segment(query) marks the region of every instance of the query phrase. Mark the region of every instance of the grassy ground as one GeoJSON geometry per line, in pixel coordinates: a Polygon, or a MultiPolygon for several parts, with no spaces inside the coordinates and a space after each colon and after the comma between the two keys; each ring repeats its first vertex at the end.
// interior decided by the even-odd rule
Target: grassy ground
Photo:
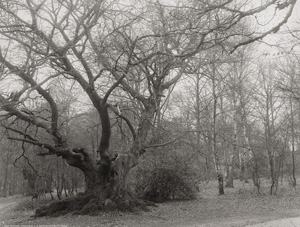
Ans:
{"type": "MultiPolygon", "coordinates": [[[[138,214],[114,212],[112,213],[103,213],[96,216],[75,216],[67,215],[60,217],[52,218],[51,217],[34,219],[28,217],[33,214],[33,209],[23,209],[30,206],[31,200],[15,197],[11,201],[7,198],[6,204],[8,204],[6,208],[0,206],[1,224],[9,224],[46,225],[44,224],[75,226],[128,226],[132,227],[177,226],[246,226],[265,221],[290,217],[300,216],[300,193],[300,188],[293,189],[286,181],[278,190],[278,195],[268,196],[267,181],[263,182],[263,194],[259,195],[253,192],[253,188],[252,184],[243,184],[239,181],[235,181],[235,188],[232,189],[226,188],[224,196],[218,196],[217,181],[212,181],[207,184],[203,182],[200,185],[199,199],[191,201],[177,201],[159,204],[157,208],[152,208],[151,212],[142,212],[138,214]],[[15,205],[12,213],[13,202],[17,200],[22,201],[20,205],[15,205]]],[[[1,200],[0,204],[5,204],[1,200]]]]}

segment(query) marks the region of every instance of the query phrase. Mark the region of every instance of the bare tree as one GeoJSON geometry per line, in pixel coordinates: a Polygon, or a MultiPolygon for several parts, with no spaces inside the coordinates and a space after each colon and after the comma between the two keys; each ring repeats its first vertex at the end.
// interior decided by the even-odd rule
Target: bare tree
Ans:
{"type": "Polygon", "coordinates": [[[280,132],[282,127],[280,119],[282,114],[283,106],[283,101],[278,94],[278,90],[276,88],[276,75],[271,67],[264,70],[262,68],[259,73],[260,77],[261,88],[257,92],[258,96],[257,99],[258,107],[257,109],[258,113],[261,117],[262,122],[264,131],[264,147],[266,151],[268,159],[269,175],[271,183],[270,184],[270,194],[276,194],[278,186],[279,170],[280,162],[282,162],[282,154],[286,148],[284,144],[285,144],[280,132]]]}
{"type": "MultiPolygon", "coordinates": [[[[286,140],[287,144],[287,149],[290,150],[291,156],[291,163],[286,163],[290,179],[290,183],[295,187],[297,183],[296,178],[296,159],[297,149],[299,142],[297,139],[299,132],[299,78],[297,75],[299,70],[298,63],[299,61],[296,54],[292,54],[286,58],[277,60],[278,66],[276,69],[280,75],[280,82],[278,82],[278,88],[282,93],[283,97],[287,100],[286,105],[286,110],[288,110],[285,115],[286,125],[286,130],[287,136],[286,140]]],[[[283,176],[283,169],[282,174],[283,176]]]]}

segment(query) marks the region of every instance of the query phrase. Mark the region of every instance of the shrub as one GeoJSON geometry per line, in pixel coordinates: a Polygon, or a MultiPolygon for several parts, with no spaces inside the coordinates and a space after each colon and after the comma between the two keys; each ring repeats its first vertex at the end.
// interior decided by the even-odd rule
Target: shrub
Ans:
{"type": "Polygon", "coordinates": [[[137,192],[142,199],[149,200],[155,202],[163,202],[169,200],[179,200],[192,199],[196,198],[196,189],[195,185],[188,181],[184,176],[177,173],[173,169],[159,168],[152,171],[151,170],[151,174],[144,178],[144,180],[140,181],[138,189],[141,191],[137,192]]]}

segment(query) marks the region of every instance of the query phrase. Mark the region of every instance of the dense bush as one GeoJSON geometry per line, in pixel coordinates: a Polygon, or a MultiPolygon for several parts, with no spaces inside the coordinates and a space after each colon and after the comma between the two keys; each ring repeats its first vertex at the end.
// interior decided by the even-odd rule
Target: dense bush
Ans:
{"type": "Polygon", "coordinates": [[[149,184],[147,188],[144,192],[143,197],[146,199],[159,202],[174,199],[191,199],[195,198],[195,192],[190,184],[184,180],[184,176],[178,174],[171,169],[157,169],[153,171],[151,176],[149,180],[149,184]]]}
{"type": "Polygon", "coordinates": [[[143,179],[138,181],[137,183],[136,191],[139,197],[143,199],[152,201],[157,202],[163,202],[169,200],[179,200],[192,199],[196,198],[196,186],[185,176],[179,172],[173,169],[161,168],[151,170],[150,174],[144,175],[143,179]]]}

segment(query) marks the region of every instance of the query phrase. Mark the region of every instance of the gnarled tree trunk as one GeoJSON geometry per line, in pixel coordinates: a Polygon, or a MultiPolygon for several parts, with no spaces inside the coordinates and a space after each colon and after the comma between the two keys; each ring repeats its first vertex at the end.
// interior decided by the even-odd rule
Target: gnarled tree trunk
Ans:
{"type": "Polygon", "coordinates": [[[57,215],[64,214],[68,212],[75,212],[79,214],[88,214],[105,210],[112,210],[117,209],[122,210],[147,209],[146,205],[155,205],[152,203],[133,198],[132,194],[127,189],[126,184],[126,180],[131,169],[138,164],[139,156],[144,152],[143,145],[150,129],[152,120],[154,116],[155,110],[154,105],[149,105],[143,112],[136,136],[131,149],[126,153],[119,154],[115,157],[111,158],[108,153],[110,134],[110,126],[108,112],[107,108],[105,108],[101,118],[103,128],[99,151],[101,159],[97,162],[92,159],[91,155],[82,148],[80,149],[66,150],[62,156],[66,160],[69,165],[76,167],[83,171],[85,177],[86,189],[84,193],[72,198],[59,202],[55,202],[49,205],[36,210],[36,217],[48,215],[57,215]]]}

